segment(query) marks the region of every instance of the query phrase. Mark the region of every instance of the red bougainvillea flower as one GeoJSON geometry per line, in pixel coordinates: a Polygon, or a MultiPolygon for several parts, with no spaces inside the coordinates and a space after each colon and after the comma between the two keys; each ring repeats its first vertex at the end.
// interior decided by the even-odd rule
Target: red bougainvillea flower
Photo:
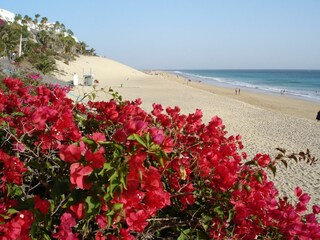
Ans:
{"type": "Polygon", "coordinates": [[[70,167],[70,182],[78,187],[78,188],[83,189],[88,189],[90,188],[92,184],[86,182],[87,178],[87,176],[91,174],[93,171],[93,169],[90,165],[84,166],[79,163],[72,163],[70,167]]]}
{"type": "Polygon", "coordinates": [[[95,240],[105,240],[106,239],[103,235],[103,233],[99,231],[97,231],[97,233],[95,235],[95,240]]]}
{"type": "Polygon", "coordinates": [[[126,222],[129,227],[129,229],[134,230],[132,231],[142,232],[144,229],[148,224],[148,222],[146,222],[146,219],[148,219],[149,215],[146,211],[142,210],[137,211],[137,212],[133,210],[132,212],[127,213],[126,222]]]}
{"type": "Polygon", "coordinates": [[[14,150],[18,152],[24,152],[25,148],[25,147],[22,143],[18,142],[17,141],[14,145],[13,143],[14,150]]]}
{"type": "Polygon", "coordinates": [[[105,151],[103,147],[100,147],[98,151],[94,152],[94,153],[89,149],[86,151],[85,156],[86,161],[90,162],[93,168],[96,169],[102,168],[106,160],[104,155],[105,151]]]}
{"type": "Polygon", "coordinates": [[[9,156],[0,149],[0,162],[3,162],[3,171],[3,175],[0,180],[4,183],[8,182],[20,185],[22,184],[22,174],[28,170],[24,167],[24,165],[23,161],[22,163],[19,158],[13,156],[9,156]]]}
{"type": "Polygon", "coordinates": [[[7,78],[3,80],[5,81],[4,82],[7,87],[12,91],[16,91],[20,89],[21,88],[23,88],[23,84],[21,80],[19,79],[11,78],[7,78]]]}
{"type": "Polygon", "coordinates": [[[30,74],[27,76],[35,81],[39,79],[40,78],[40,74],[30,74]]]}
{"type": "Polygon", "coordinates": [[[32,239],[29,237],[30,233],[30,229],[32,224],[34,220],[34,217],[31,211],[27,210],[23,210],[19,212],[11,219],[7,223],[3,224],[0,224],[0,239],[3,240],[8,240],[19,239],[23,240],[32,239]]]}
{"type": "Polygon", "coordinates": [[[267,166],[270,162],[271,161],[269,155],[265,154],[257,154],[254,159],[256,160],[259,166],[263,167],[267,166]]]}
{"type": "Polygon", "coordinates": [[[252,239],[273,238],[296,239],[320,239],[319,206],[313,206],[312,213],[305,214],[310,197],[298,187],[295,191],[298,200],[297,204],[290,203],[288,198],[279,199],[278,192],[265,171],[273,163],[267,155],[257,154],[253,164],[245,164],[246,153],[239,150],[243,148],[241,136],[229,136],[220,117],[213,117],[208,124],[202,123],[202,112],[198,108],[194,114],[182,115],[179,107],[167,108],[165,112],[160,104],[153,104],[153,110],[151,114],[146,113],[139,105],[142,100],[130,101],[123,101],[118,98],[105,102],[76,103],[65,96],[69,89],[56,86],[24,86],[20,79],[9,78],[3,81],[8,87],[0,91],[0,136],[6,140],[1,143],[0,156],[0,240],[42,238],[42,231],[49,238],[64,240],[89,239],[104,240],[131,240],[154,233],[159,238],[169,238],[165,235],[170,232],[170,238],[178,238],[182,230],[188,229],[188,235],[193,239],[200,233],[204,232],[213,239],[252,239]],[[55,191],[69,180],[72,188],[55,191]],[[56,210],[53,219],[41,214],[50,214],[50,207],[56,210]],[[132,134],[138,134],[146,145],[137,138],[127,138],[132,134]],[[36,194],[42,191],[42,187],[46,187],[45,198],[36,194]],[[174,224],[164,219],[172,219],[174,224]],[[29,210],[17,211],[27,208],[33,208],[29,210]],[[40,182],[38,173],[42,174],[40,182]]]}
{"type": "Polygon", "coordinates": [[[47,200],[44,200],[40,198],[41,197],[37,195],[34,199],[35,203],[35,207],[33,208],[38,209],[39,209],[41,213],[45,215],[46,214],[49,212],[50,204],[51,203],[47,200]]]}
{"type": "Polygon", "coordinates": [[[316,205],[315,205],[312,207],[313,211],[314,214],[319,214],[320,212],[320,206],[316,205]]]}
{"type": "Polygon", "coordinates": [[[120,230],[120,234],[122,238],[120,239],[125,240],[135,240],[136,238],[130,234],[130,230],[128,229],[121,228],[120,230]]]}
{"type": "Polygon", "coordinates": [[[95,220],[99,227],[99,228],[103,230],[106,229],[108,225],[108,221],[106,217],[104,216],[106,215],[100,214],[96,216],[95,220]]]}
{"type": "Polygon", "coordinates": [[[307,204],[310,200],[311,199],[309,195],[307,193],[303,193],[299,198],[299,201],[304,204],[307,204]]]}
{"type": "Polygon", "coordinates": [[[34,111],[31,117],[31,121],[33,124],[35,129],[40,130],[45,130],[47,121],[52,119],[53,118],[57,115],[57,111],[49,107],[45,106],[41,106],[34,111]]]}
{"type": "Polygon", "coordinates": [[[71,144],[69,145],[61,145],[60,148],[59,155],[61,159],[62,160],[66,162],[71,162],[69,163],[77,162],[80,160],[81,156],[81,148],[75,145],[76,144],[71,144]]]}
{"type": "Polygon", "coordinates": [[[96,132],[92,134],[91,139],[98,143],[102,141],[106,141],[106,139],[105,134],[98,132],[96,132]]]}
{"type": "Polygon", "coordinates": [[[82,203],[77,203],[79,204],[75,204],[70,206],[70,210],[75,214],[76,218],[80,220],[83,219],[84,215],[85,215],[84,208],[84,204],[82,203]]]}
{"type": "Polygon", "coordinates": [[[58,230],[54,235],[53,233],[53,238],[61,239],[66,240],[78,240],[78,234],[74,234],[72,231],[72,227],[76,225],[76,221],[75,220],[70,213],[65,213],[61,216],[60,220],[61,222],[59,227],[58,225],[58,230]]]}
{"type": "Polygon", "coordinates": [[[299,186],[295,188],[294,192],[297,197],[300,197],[301,196],[303,191],[302,190],[299,186]]]}

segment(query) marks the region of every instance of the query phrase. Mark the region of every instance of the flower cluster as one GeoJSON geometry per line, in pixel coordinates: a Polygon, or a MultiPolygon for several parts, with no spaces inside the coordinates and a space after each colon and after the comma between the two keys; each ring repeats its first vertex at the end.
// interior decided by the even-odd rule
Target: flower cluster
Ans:
{"type": "MultiPolygon", "coordinates": [[[[35,82],[37,86],[26,86],[18,79],[8,78],[4,80],[7,89],[0,91],[0,239],[95,239],[100,240],[169,238],[178,239],[320,239],[320,225],[316,216],[320,211],[320,206],[312,206],[313,213],[305,213],[310,197],[299,188],[295,189],[298,204],[292,204],[286,198],[280,199],[273,183],[267,179],[266,169],[275,170],[276,161],[264,154],[258,154],[248,162],[240,136],[229,136],[220,117],[213,117],[208,124],[203,124],[201,109],[190,115],[183,115],[178,107],[164,109],[160,104],[154,104],[152,113],[146,113],[140,106],[142,100],[122,101],[114,94],[114,98],[107,102],[74,102],[67,97],[68,89],[57,86],[44,86],[35,82]]],[[[36,80],[36,76],[30,76],[31,80],[36,80]]]]}

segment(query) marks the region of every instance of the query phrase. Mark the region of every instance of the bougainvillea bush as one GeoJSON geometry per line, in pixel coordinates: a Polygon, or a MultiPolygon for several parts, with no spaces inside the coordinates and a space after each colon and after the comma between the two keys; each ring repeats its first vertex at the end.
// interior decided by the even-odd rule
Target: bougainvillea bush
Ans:
{"type": "Polygon", "coordinates": [[[215,116],[207,125],[202,122],[202,114],[200,110],[188,115],[181,114],[178,107],[163,109],[161,105],[154,104],[152,113],[147,113],[140,107],[141,101],[124,101],[116,94],[107,102],[74,102],[67,97],[68,89],[57,86],[33,85],[26,86],[18,79],[8,78],[4,80],[7,89],[0,91],[0,239],[59,239],[63,240],[88,239],[131,239],[320,239],[320,227],[316,216],[320,211],[320,206],[312,206],[313,212],[306,213],[309,196],[298,187],[294,190],[297,197],[297,203],[292,204],[286,198],[280,199],[273,183],[268,180],[265,169],[275,170],[276,160],[271,160],[268,155],[258,154],[248,161],[239,136],[228,136],[221,119],[215,116]]]}

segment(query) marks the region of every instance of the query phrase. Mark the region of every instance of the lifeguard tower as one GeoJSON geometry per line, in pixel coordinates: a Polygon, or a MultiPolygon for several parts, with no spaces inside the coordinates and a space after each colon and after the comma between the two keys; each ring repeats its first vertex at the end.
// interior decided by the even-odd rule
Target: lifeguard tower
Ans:
{"type": "Polygon", "coordinates": [[[84,85],[87,86],[92,86],[92,85],[94,81],[94,74],[93,76],[92,72],[90,68],[90,73],[86,74],[83,74],[84,81],[84,85]]]}

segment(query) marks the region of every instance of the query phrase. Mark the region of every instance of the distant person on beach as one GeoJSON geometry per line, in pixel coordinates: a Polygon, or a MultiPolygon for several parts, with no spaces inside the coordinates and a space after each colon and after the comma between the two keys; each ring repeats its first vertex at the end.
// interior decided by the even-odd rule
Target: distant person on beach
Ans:
{"type": "Polygon", "coordinates": [[[320,120],[320,111],[318,111],[316,118],[319,122],[320,120]]]}
{"type": "Polygon", "coordinates": [[[73,85],[76,86],[79,84],[79,79],[77,74],[75,73],[74,72],[73,79],[73,85]]]}
{"type": "Polygon", "coordinates": [[[240,87],[238,90],[239,96],[240,94],[240,87]]]}
{"type": "Polygon", "coordinates": [[[238,91],[237,87],[236,89],[235,87],[235,93],[237,96],[238,91]]]}

